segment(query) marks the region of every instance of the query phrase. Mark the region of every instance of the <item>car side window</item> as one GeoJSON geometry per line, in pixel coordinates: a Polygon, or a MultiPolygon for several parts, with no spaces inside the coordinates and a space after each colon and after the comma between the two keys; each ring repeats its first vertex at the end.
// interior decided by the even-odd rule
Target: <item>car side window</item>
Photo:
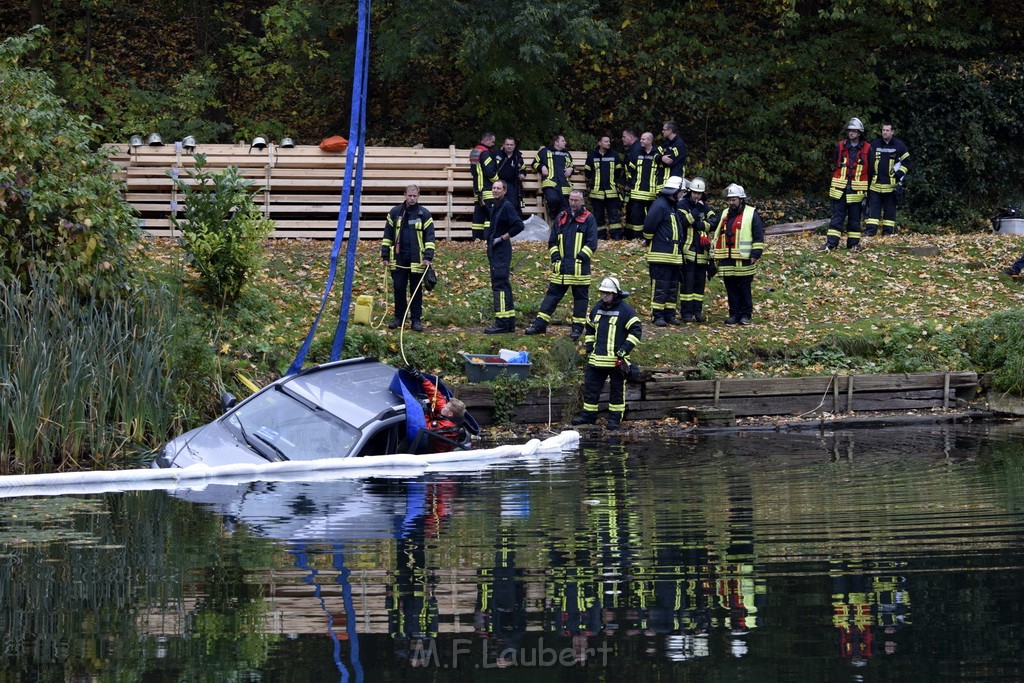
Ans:
{"type": "Polygon", "coordinates": [[[397,453],[399,449],[399,444],[405,432],[405,420],[379,427],[356,455],[357,457],[379,455],[385,455],[397,453]]]}

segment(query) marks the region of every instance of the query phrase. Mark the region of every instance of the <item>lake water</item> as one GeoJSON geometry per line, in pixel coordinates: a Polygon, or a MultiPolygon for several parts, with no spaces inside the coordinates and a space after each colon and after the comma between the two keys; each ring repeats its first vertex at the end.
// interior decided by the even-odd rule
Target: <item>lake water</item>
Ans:
{"type": "Polygon", "coordinates": [[[1010,422],[789,435],[753,432],[737,436],[585,437],[578,450],[558,458],[506,463],[481,470],[323,482],[273,482],[177,491],[150,491],[0,500],[0,681],[555,681],[886,681],[1021,680],[1024,676],[1024,426],[1010,422]]]}

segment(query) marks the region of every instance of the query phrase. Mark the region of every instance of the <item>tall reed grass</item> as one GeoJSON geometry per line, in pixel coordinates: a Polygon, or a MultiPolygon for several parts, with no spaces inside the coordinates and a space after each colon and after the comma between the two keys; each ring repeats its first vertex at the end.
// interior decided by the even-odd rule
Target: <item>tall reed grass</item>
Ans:
{"type": "Polygon", "coordinates": [[[115,468],[136,462],[138,454],[156,447],[166,438],[173,422],[172,380],[167,363],[173,332],[175,300],[165,289],[139,293],[132,298],[101,299],[84,297],[45,278],[27,289],[14,282],[0,285],[0,474],[45,472],[92,468],[115,468]]]}

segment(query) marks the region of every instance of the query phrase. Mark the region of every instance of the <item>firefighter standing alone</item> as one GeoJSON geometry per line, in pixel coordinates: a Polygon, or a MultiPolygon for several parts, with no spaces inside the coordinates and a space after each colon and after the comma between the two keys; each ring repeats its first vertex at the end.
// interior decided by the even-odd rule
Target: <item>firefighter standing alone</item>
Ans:
{"type": "Polygon", "coordinates": [[[624,299],[629,294],[621,289],[618,279],[614,277],[605,277],[599,287],[601,298],[591,311],[586,325],[585,350],[589,354],[584,376],[583,409],[571,422],[575,425],[596,423],[600,395],[606,381],[610,382],[608,407],[609,413],[605,429],[614,430],[619,428],[625,409],[625,386],[630,353],[640,341],[642,333],[641,321],[634,310],[624,299]]]}

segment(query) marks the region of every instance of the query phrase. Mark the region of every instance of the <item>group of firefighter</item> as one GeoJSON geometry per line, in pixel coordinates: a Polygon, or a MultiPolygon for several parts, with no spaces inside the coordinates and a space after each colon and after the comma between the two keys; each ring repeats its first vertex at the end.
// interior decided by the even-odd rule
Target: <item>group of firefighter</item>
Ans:
{"type": "MultiPolygon", "coordinates": [[[[752,280],[764,248],[764,223],[742,186],[732,182],[723,193],[728,206],[721,214],[709,205],[706,180],[684,178],[687,150],[674,120],[663,123],[661,144],[655,144],[653,133],[622,130],[623,154],[612,150],[610,135],[601,136],[583,164],[587,192],[571,187],[575,168],[563,135],[557,135],[535,157],[531,169],[539,175],[548,216],[553,218],[547,246],[551,264],[548,289],[527,335],[544,334],[560,301],[571,290],[573,299],[570,338],[583,341],[588,360],[585,377],[583,410],[573,423],[593,423],[597,416],[599,394],[607,380],[611,383],[607,428],[618,428],[625,406],[625,383],[630,371],[629,353],[641,341],[641,322],[616,276],[604,277],[599,285],[600,301],[588,312],[591,262],[600,238],[611,240],[643,239],[651,284],[652,323],[656,326],[707,322],[702,309],[707,279],[720,275],[729,300],[726,325],[750,325],[753,317],[752,280]]],[[[526,164],[514,138],[508,137],[497,150],[495,133],[485,132],[469,155],[474,194],[473,237],[484,242],[488,256],[495,321],[485,334],[514,333],[516,312],[511,284],[512,238],[524,230],[523,213],[526,164]]],[[[881,139],[867,144],[861,120],[852,118],[836,148],[831,181],[832,218],[823,250],[835,249],[843,232],[847,234],[847,248],[860,249],[862,201],[868,201],[867,235],[894,232],[896,203],[901,194],[909,155],[904,144],[892,136],[892,124],[883,124],[881,139]]],[[[434,253],[433,220],[418,203],[419,188],[408,187],[405,203],[394,208],[387,220],[381,254],[395,281],[395,318],[388,327],[394,328],[411,312],[411,329],[421,330],[421,289],[416,285],[430,265],[434,253]],[[406,312],[406,288],[412,289],[411,308],[406,312]]]]}

